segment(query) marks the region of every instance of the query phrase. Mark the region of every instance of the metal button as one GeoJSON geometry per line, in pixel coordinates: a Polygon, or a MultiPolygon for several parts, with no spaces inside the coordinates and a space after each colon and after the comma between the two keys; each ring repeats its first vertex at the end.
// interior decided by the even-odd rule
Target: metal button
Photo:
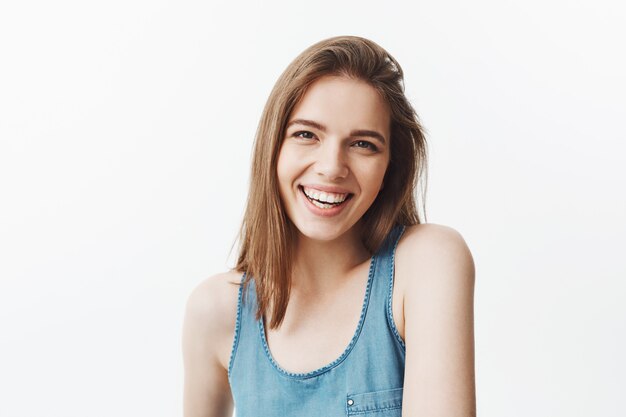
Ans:
{"type": "Polygon", "coordinates": [[[348,406],[352,406],[354,403],[355,402],[351,399],[350,398],[347,402],[348,406]]]}

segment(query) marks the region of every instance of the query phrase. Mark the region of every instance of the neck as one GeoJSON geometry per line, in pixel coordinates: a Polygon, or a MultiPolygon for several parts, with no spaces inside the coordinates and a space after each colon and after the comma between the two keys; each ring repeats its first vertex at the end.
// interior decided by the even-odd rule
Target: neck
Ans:
{"type": "Polygon", "coordinates": [[[358,227],[354,227],[335,240],[329,241],[312,240],[302,235],[299,235],[294,256],[294,266],[292,278],[292,291],[318,294],[329,293],[347,281],[354,270],[372,257],[362,243],[360,239],[358,227]]]}

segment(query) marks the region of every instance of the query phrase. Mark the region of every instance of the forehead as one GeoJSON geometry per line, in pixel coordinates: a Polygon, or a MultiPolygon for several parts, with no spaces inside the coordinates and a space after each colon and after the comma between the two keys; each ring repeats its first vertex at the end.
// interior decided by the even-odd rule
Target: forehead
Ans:
{"type": "Polygon", "coordinates": [[[375,88],[363,80],[339,76],[324,76],[312,83],[307,89],[304,95],[294,108],[288,121],[301,118],[315,121],[337,131],[359,129],[379,130],[387,139],[389,134],[390,115],[388,105],[375,88]]]}

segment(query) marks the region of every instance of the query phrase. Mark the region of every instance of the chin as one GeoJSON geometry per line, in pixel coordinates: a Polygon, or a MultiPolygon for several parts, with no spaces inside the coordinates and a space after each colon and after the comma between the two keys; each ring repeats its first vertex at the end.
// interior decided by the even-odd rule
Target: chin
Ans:
{"type": "Polygon", "coordinates": [[[332,241],[340,237],[351,229],[348,227],[343,227],[340,225],[317,225],[313,224],[305,225],[299,225],[295,224],[296,229],[299,231],[299,234],[306,238],[319,241],[332,241]]]}

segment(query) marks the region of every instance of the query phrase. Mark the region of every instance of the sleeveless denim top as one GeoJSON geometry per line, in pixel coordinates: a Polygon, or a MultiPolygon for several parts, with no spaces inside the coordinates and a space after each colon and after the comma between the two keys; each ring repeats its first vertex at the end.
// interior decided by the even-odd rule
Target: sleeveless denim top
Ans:
{"type": "Polygon", "coordinates": [[[235,333],[228,369],[228,377],[234,402],[236,417],[338,417],[342,416],[401,417],[406,347],[399,334],[392,317],[392,297],[395,250],[399,239],[404,231],[404,226],[396,225],[387,237],[379,250],[371,257],[368,280],[358,326],[347,348],[337,359],[323,367],[307,373],[291,373],[281,368],[273,358],[266,339],[263,319],[255,321],[256,295],[252,279],[248,287],[245,301],[242,305],[242,285],[240,288],[235,333]]]}

